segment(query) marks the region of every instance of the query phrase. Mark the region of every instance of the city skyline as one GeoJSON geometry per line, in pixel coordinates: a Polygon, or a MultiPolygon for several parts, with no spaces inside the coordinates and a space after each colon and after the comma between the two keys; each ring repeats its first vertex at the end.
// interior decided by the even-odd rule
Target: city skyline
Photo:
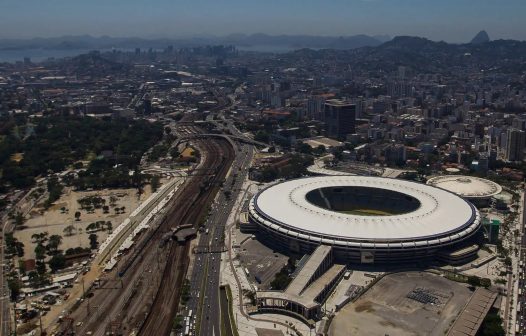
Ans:
{"type": "Polygon", "coordinates": [[[474,2],[466,0],[458,1],[446,0],[439,3],[425,0],[355,0],[349,1],[337,0],[327,3],[312,0],[279,2],[274,0],[265,2],[231,0],[227,4],[205,0],[200,0],[189,3],[178,1],[155,0],[147,5],[137,0],[129,1],[116,0],[109,3],[97,0],[86,3],[69,2],[64,0],[54,0],[43,3],[33,0],[22,2],[3,1],[0,5],[0,38],[18,38],[51,37],[70,35],[81,35],[156,38],[192,37],[206,35],[222,36],[239,33],[249,34],[260,33],[270,34],[336,36],[347,36],[360,34],[397,36],[404,35],[418,36],[455,43],[468,42],[479,30],[486,30],[492,39],[526,39],[526,31],[522,15],[526,10],[526,3],[518,0],[499,2],[484,0],[474,2]]]}

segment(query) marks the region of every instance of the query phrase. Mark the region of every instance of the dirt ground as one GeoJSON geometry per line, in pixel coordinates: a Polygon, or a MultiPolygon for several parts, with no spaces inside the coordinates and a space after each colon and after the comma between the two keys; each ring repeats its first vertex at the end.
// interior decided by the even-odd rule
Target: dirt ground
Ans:
{"type": "Polygon", "coordinates": [[[473,293],[465,285],[450,281],[440,276],[424,272],[405,272],[387,275],[356,301],[344,307],[336,316],[331,324],[329,336],[348,335],[431,335],[435,336],[444,335],[473,293]],[[423,303],[407,297],[412,291],[423,289],[439,300],[437,303],[423,303]]]}
{"type": "MultiPolygon", "coordinates": [[[[37,207],[31,210],[29,217],[24,224],[25,228],[23,230],[15,231],[15,237],[25,245],[25,254],[24,259],[31,259],[35,257],[34,251],[35,245],[32,241],[31,235],[46,232],[50,235],[60,235],[63,239],[59,249],[64,250],[75,247],[89,247],[89,233],[86,232],[86,227],[90,224],[99,221],[111,221],[113,229],[119,226],[139,204],[151,195],[151,191],[148,185],[139,199],[135,189],[123,189],[77,192],[67,188],[59,200],[50,208],[46,212],[42,207],[37,207]],[[93,213],[89,213],[85,210],[81,210],[78,200],[88,196],[99,196],[106,200],[106,206],[110,203],[110,195],[117,198],[115,207],[125,207],[124,212],[116,213],[114,207],[110,207],[109,213],[104,214],[102,209],[95,209],[93,213]],[[72,224],[75,228],[75,233],[70,236],[66,236],[64,232],[64,228],[72,224]],[[75,212],[81,211],[80,221],[75,220],[75,212]],[[64,207],[66,211],[60,209],[64,207]]],[[[103,242],[108,235],[108,231],[98,231],[97,233],[99,243],[103,242]]]]}

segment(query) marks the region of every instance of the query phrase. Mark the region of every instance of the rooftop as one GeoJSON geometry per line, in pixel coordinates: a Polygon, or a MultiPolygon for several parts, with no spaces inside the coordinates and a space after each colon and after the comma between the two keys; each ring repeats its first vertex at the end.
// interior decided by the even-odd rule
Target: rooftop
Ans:
{"type": "Polygon", "coordinates": [[[450,191],[460,196],[468,198],[487,198],[498,194],[502,191],[502,187],[498,184],[492,181],[478,177],[459,175],[446,175],[442,176],[431,177],[426,183],[429,185],[450,191]]]}
{"type": "Polygon", "coordinates": [[[298,274],[292,281],[287,288],[286,292],[293,295],[300,295],[302,291],[306,288],[313,276],[313,275],[320,266],[330,252],[332,247],[329,246],[319,245],[302,268],[298,274]]]}
{"type": "Polygon", "coordinates": [[[492,306],[498,294],[482,288],[478,288],[475,292],[462,312],[454,323],[447,335],[456,336],[475,336],[482,323],[483,320],[492,306]]]}
{"type": "Polygon", "coordinates": [[[254,197],[250,206],[252,215],[258,218],[265,224],[290,235],[323,242],[321,237],[329,239],[364,240],[407,241],[413,245],[414,238],[426,238],[447,235],[452,239],[460,237],[461,232],[471,232],[478,226],[479,214],[471,204],[451,192],[417,183],[403,180],[364,176],[324,176],[290,180],[267,188],[254,197]],[[345,186],[371,187],[371,204],[384,201],[374,195],[374,190],[383,189],[405,194],[418,200],[420,206],[414,211],[397,215],[386,216],[347,214],[322,208],[308,201],[305,196],[312,190],[330,187],[338,188],[345,186]]]}

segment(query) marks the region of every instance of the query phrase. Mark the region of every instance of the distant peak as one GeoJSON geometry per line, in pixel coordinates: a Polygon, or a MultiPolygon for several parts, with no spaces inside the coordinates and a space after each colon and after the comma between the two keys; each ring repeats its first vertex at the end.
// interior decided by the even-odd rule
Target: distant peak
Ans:
{"type": "Polygon", "coordinates": [[[489,42],[490,40],[488,33],[484,30],[482,30],[472,39],[470,43],[473,44],[479,44],[489,42]]]}

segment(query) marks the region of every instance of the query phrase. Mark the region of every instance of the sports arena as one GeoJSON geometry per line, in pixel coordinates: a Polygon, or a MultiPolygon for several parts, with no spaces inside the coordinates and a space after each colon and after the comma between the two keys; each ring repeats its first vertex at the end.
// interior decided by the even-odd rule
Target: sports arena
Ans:
{"type": "Polygon", "coordinates": [[[493,198],[502,192],[502,187],[498,184],[490,180],[472,176],[456,175],[443,175],[430,178],[426,183],[429,185],[450,191],[468,200],[477,206],[486,206],[490,204],[492,199],[493,198]]]}
{"type": "Polygon", "coordinates": [[[319,245],[332,246],[336,258],[344,262],[357,263],[413,262],[436,257],[450,263],[457,263],[473,259],[478,249],[474,241],[481,224],[479,212],[471,203],[449,191],[418,183],[395,179],[365,176],[325,176],[297,179],[275,184],[261,191],[252,198],[249,204],[249,222],[257,228],[258,238],[268,245],[295,253],[310,253],[319,245]]]}

